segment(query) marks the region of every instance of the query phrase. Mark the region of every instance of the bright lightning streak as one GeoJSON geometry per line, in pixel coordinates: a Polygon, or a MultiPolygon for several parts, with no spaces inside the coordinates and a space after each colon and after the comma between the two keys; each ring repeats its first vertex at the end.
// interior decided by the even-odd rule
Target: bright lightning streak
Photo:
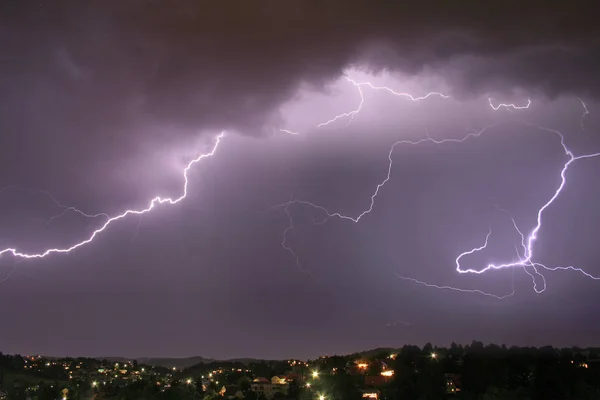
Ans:
{"type": "Polygon", "coordinates": [[[300,133],[298,132],[292,131],[285,129],[280,129],[280,133],[281,132],[293,135],[297,135],[300,133]]]}
{"type": "Polygon", "coordinates": [[[340,119],[349,117],[351,122],[357,114],[361,111],[364,104],[364,95],[362,91],[362,86],[366,86],[374,90],[381,90],[386,91],[395,96],[404,97],[414,102],[427,99],[430,97],[437,96],[446,99],[450,97],[439,92],[431,92],[423,96],[416,97],[406,92],[398,92],[386,86],[376,86],[369,82],[359,82],[347,76],[344,76],[345,79],[356,87],[360,95],[360,102],[357,108],[354,110],[340,114],[325,122],[318,124],[317,127],[321,128],[335,122],[340,119]]]}
{"type": "MultiPolygon", "coordinates": [[[[362,87],[365,86],[374,90],[385,91],[397,97],[403,97],[415,102],[428,99],[431,97],[440,97],[443,99],[447,99],[451,97],[439,92],[430,92],[423,96],[415,96],[409,93],[403,92],[398,92],[391,88],[386,86],[377,86],[367,81],[363,82],[358,82],[344,74],[343,78],[350,83],[357,89],[360,99],[358,106],[353,110],[345,112],[335,116],[328,120],[317,124],[316,128],[322,128],[334,123],[341,119],[349,118],[348,123],[351,123],[354,119],[361,111],[365,101],[362,87]]],[[[298,136],[299,132],[286,129],[280,129],[280,132],[298,136]]]]}
{"type": "Polygon", "coordinates": [[[362,91],[361,85],[360,85],[350,78],[346,76],[344,76],[345,79],[354,85],[357,89],[359,93],[360,97],[360,101],[358,107],[354,110],[340,114],[329,120],[325,122],[318,124],[317,127],[320,128],[324,127],[339,120],[339,119],[349,117],[351,122],[354,118],[361,110],[363,106],[364,102],[364,95],[362,91]]]}
{"type": "MultiPolygon", "coordinates": [[[[216,137],[215,143],[212,149],[209,153],[202,154],[189,162],[183,171],[184,183],[183,192],[181,196],[177,198],[163,198],[159,196],[154,197],[146,208],[138,210],[133,209],[129,209],[120,214],[109,218],[86,239],[71,246],[66,248],[52,248],[40,253],[31,253],[31,254],[20,252],[14,248],[8,248],[0,251],[0,256],[6,253],[9,253],[16,257],[27,258],[42,258],[54,253],[68,253],[93,241],[97,235],[105,230],[111,223],[124,218],[130,215],[141,215],[151,211],[157,204],[168,204],[173,205],[178,203],[187,197],[188,183],[188,173],[192,166],[205,158],[210,157],[214,155],[224,135],[224,131],[216,137]]],[[[80,211],[74,208],[69,208],[78,212],[80,211]]]]}
{"type": "Polygon", "coordinates": [[[383,90],[388,92],[395,96],[403,97],[407,98],[412,101],[418,101],[427,99],[431,97],[437,96],[447,100],[450,96],[444,94],[439,92],[430,92],[423,96],[415,96],[411,94],[404,92],[398,92],[386,86],[376,86],[369,82],[358,82],[348,77],[345,78],[354,85],[358,87],[363,86],[367,86],[374,90],[383,90]]]}
{"type": "MultiPolygon", "coordinates": [[[[538,267],[553,271],[558,270],[571,270],[580,272],[586,276],[595,280],[599,279],[581,269],[570,266],[550,268],[533,261],[533,246],[542,227],[542,218],[545,212],[561,193],[566,183],[566,173],[570,165],[576,161],[593,158],[600,157],[600,152],[575,156],[567,146],[563,134],[556,130],[528,124],[538,129],[552,133],[558,136],[564,152],[568,159],[562,167],[560,175],[560,184],[551,197],[537,212],[537,223],[526,238],[511,217],[515,229],[520,234],[522,239],[523,257],[519,256],[519,260],[497,264],[489,264],[481,269],[463,269],[461,265],[461,258],[486,250],[492,231],[488,232],[482,245],[463,252],[455,259],[456,271],[461,274],[471,273],[476,274],[482,274],[491,270],[498,270],[507,268],[522,267],[529,276],[533,277],[535,293],[542,293],[546,288],[546,281],[542,274],[538,272],[538,267]],[[532,267],[536,274],[543,279],[543,288],[538,290],[535,278],[526,268],[532,267]]],[[[326,217],[322,223],[333,217],[358,223],[362,217],[370,213],[374,209],[375,200],[381,189],[390,179],[393,163],[392,155],[396,146],[400,144],[417,145],[428,141],[437,145],[450,142],[461,143],[470,138],[479,136],[493,125],[485,127],[479,131],[471,133],[460,139],[447,139],[437,140],[429,137],[416,141],[403,140],[395,142],[392,146],[388,155],[389,164],[387,174],[383,181],[377,185],[368,208],[355,217],[346,215],[336,212],[331,212],[324,207],[305,200],[292,200],[274,207],[283,207],[289,215],[289,205],[301,205],[308,206],[324,212],[326,217]]],[[[427,284],[412,278],[400,277],[430,287],[467,292],[478,293],[498,298],[504,298],[507,296],[499,296],[473,289],[463,289],[427,284]]],[[[293,228],[291,224],[286,230],[286,234],[293,228]]],[[[284,248],[290,249],[286,243],[284,248]]],[[[298,258],[296,257],[297,264],[300,264],[298,258]]]]}
{"type": "MultiPolygon", "coordinates": [[[[592,158],[600,156],[600,152],[596,153],[575,156],[566,145],[563,134],[556,130],[535,126],[538,129],[555,134],[559,137],[561,146],[568,158],[561,170],[560,177],[560,184],[551,197],[537,212],[537,223],[526,238],[517,226],[513,218],[514,227],[521,236],[524,253],[524,257],[516,262],[510,262],[498,264],[489,264],[482,269],[462,269],[460,261],[463,257],[484,250],[487,246],[491,231],[488,234],[483,245],[461,253],[455,260],[456,266],[456,271],[463,274],[468,273],[482,274],[492,269],[496,270],[514,267],[523,267],[528,274],[527,267],[532,267],[536,273],[541,276],[537,269],[538,266],[549,270],[568,269],[578,271],[593,279],[600,279],[595,277],[580,269],[572,267],[557,267],[552,269],[533,261],[533,247],[535,242],[542,227],[544,213],[558,197],[562,191],[566,183],[566,174],[570,165],[576,161],[592,158]]],[[[543,288],[539,291],[534,285],[534,290],[538,293],[543,292],[546,288],[545,278],[543,288]]]]}
{"type": "Polygon", "coordinates": [[[529,98],[527,104],[522,106],[518,106],[514,104],[511,104],[501,103],[497,105],[494,105],[491,98],[488,98],[488,101],[491,108],[497,111],[501,108],[519,110],[523,109],[527,109],[529,108],[531,104],[531,100],[529,98]]]}

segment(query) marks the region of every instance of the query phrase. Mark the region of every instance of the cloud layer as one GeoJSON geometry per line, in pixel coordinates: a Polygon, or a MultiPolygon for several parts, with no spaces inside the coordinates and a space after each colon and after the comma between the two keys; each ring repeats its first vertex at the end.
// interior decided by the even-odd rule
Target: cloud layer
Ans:
{"type": "Polygon", "coordinates": [[[516,86],[553,96],[564,92],[583,96],[599,94],[598,61],[593,59],[600,35],[587,2],[552,3],[507,1],[495,3],[475,1],[452,2],[432,1],[404,4],[398,2],[316,1],[296,2],[264,1],[236,3],[185,1],[177,2],[130,0],[117,2],[93,1],[64,1],[30,4],[26,1],[3,4],[2,45],[7,51],[0,71],[4,77],[2,102],[9,118],[26,130],[37,124],[59,123],[78,131],[95,131],[105,138],[139,122],[198,128],[235,128],[252,135],[261,132],[265,122],[274,117],[280,103],[294,94],[300,82],[320,85],[339,76],[349,64],[377,70],[387,69],[416,74],[426,68],[446,76],[458,96],[516,86]]]}

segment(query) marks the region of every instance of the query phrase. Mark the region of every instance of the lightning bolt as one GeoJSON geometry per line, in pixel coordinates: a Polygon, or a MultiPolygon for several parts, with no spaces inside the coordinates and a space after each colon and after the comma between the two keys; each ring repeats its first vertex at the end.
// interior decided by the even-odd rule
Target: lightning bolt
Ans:
{"type": "Polygon", "coordinates": [[[293,256],[295,260],[296,265],[301,272],[309,274],[311,276],[313,276],[309,270],[304,269],[301,263],[300,258],[297,254],[292,247],[288,246],[287,241],[287,234],[294,229],[294,221],[288,206],[283,207],[283,208],[289,222],[288,227],[284,230],[282,239],[281,246],[293,256]]]}
{"type": "MultiPolygon", "coordinates": [[[[174,205],[187,198],[188,182],[188,172],[195,164],[206,158],[211,157],[215,154],[221,141],[224,136],[224,131],[216,136],[215,144],[210,152],[202,154],[189,162],[183,171],[184,184],[183,187],[183,193],[178,198],[164,198],[157,196],[151,199],[147,207],[142,209],[129,209],[115,216],[110,217],[86,239],[75,244],[69,247],[61,248],[51,248],[39,253],[27,253],[21,252],[14,248],[7,248],[0,251],[0,256],[4,254],[9,253],[16,257],[29,259],[36,258],[42,258],[55,253],[68,253],[78,248],[90,243],[113,222],[120,220],[130,215],[142,215],[150,211],[157,205],[164,204],[174,205]]],[[[68,210],[74,211],[86,216],[88,215],[73,207],[67,207],[68,210]]]]}
{"type": "MultiPolygon", "coordinates": [[[[515,220],[511,218],[514,227],[521,237],[521,243],[523,254],[517,261],[506,262],[498,264],[491,263],[481,269],[465,268],[461,267],[461,258],[486,250],[492,231],[489,230],[482,245],[473,248],[460,253],[455,260],[456,271],[461,274],[482,274],[492,270],[499,270],[509,268],[520,267],[533,279],[535,293],[542,293],[546,288],[546,282],[544,277],[537,268],[542,268],[550,271],[563,270],[570,270],[578,272],[594,280],[600,280],[600,277],[596,277],[586,272],[582,269],[571,266],[561,267],[549,267],[533,261],[533,255],[534,246],[542,227],[543,215],[561,193],[566,183],[566,174],[570,166],[577,161],[600,157],[600,152],[581,155],[576,156],[566,145],[564,135],[559,131],[531,124],[525,124],[556,135],[567,158],[560,172],[560,183],[552,196],[537,212],[537,223],[526,237],[518,227],[515,220]],[[526,268],[532,268],[536,275],[540,276],[543,281],[543,287],[538,289],[535,277],[526,268]]],[[[350,216],[330,211],[324,207],[305,200],[292,200],[274,207],[284,207],[289,216],[289,207],[293,205],[308,206],[323,212],[325,216],[323,223],[331,218],[338,218],[356,223],[363,217],[372,211],[381,188],[391,179],[391,173],[393,165],[393,152],[396,146],[403,144],[416,145],[427,142],[438,145],[446,143],[462,143],[471,138],[478,137],[488,130],[497,125],[489,125],[478,131],[472,132],[461,138],[453,138],[437,140],[427,135],[427,137],[416,141],[403,140],[395,142],[392,146],[388,154],[389,161],[387,175],[376,187],[372,195],[369,207],[356,216],[350,216]]],[[[477,293],[502,299],[508,296],[500,296],[474,289],[463,289],[429,284],[415,279],[399,276],[400,278],[430,287],[472,293],[477,293]]],[[[285,231],[293,229],[293,225],[285,231]]],[[[297,257],[296,262],[300,264],[297,257]]]]}
{"type": "Polygon", "coordinates": [[[369,207],[357,215],[353,216],[345,215],[338,212],[332,212],[324,207],[305,200],[291,200],[285,203],[273,206],[276,208],[287,208],[293,205],[303,205],[312,207],[325,213],[325,220],[318,224],[322,224],[327,220],[335,217],[357,223],[366,215],[372,212],[375,205],[376,198],[379,194],[380,190],[388,183],[391,178],[391,174],[393,166],[393,152],[397,146],[406,144],[413,145],[417,145],[422,143],[429,142],[436,144],[451,143],[461,143],[470,138],[479,136],[495,125],[489,125],[480,130],[472,132],[463,137],[458,139],[454,138],[439,140],[429,137],[414,141],[406,140],[401,140],[393,143],[388,153],[388,167],[386,176],[376,187],[370,198],[370,202],[369,207]]]}
{"type": "MultiPolygon", "coordinates": [[[[427,99],[431,97],[439,97],[443,99],[447,99],[451,97],[439,92],[430,92],[423,96],[415,96],[409,93],[403,92],[398,92],[391,88],[386,86],[377,86],[369,82],[370,81],[359,82],[352,78],[343,74],[343,78],[354,86],[359,94],[360,100],[356,108],[350,111],[339,114],[328,120],[317,124],[316,128],[322,128],[334,123],[341,119],[349,118],[348,124],[350,124],[362,109],[365,101],[362,87],[365,86],[377,91],[385,91],[397,97],[403,97],[411,101],[416,102],[427,99]]],[[[280,132],[298,136],[299,132],[286,129],[280,129],[280,132]]]]}
{"type": "MultiPolygon", "coordinates": [[[[586,272],[582,269],[571,266],[548,267],[544,265],[533,261],[533,246],[542,227],[542,215],[561,193],[566,183],[566,173],[570,165],[576,161],[600,156],[600,153],[595,153],[575,156],[565,144],[564,136],[558,131],[536,125],[535,127],[558,135],[562,147],[568,158],[561,171],[561,182],[554,194],[537,212],[537,223],[526,238],[524,234],[518,227],[514,218],[510,217],[514,227],[521,237],[521,243],[523,255],[516,261],[497,264],[489,264],[482,269],[462,269],[460,261],[463,257],[485,250],[492,232],[490,228],[482,245],[463,252],[455,259],[456,271],[461,274],[469,273],[482,274],[491,270],[520,267],[532,278],[535,292],[540,293],[546,290],[546,281],[544,276],[539,272],[538,267],[551,271],[562,270],[570,270],[578,272],[594,280],[600,279],[586,272]],[[542,279],[543,284],[542,288],[538,290],[537,279],[527,268],[532,269],[536,275],[542,279]]],[[[338,212],[331,212],[327,208],[305,200],[292,200],[274,207],[283,207],[290,222],[284,233],[282,247],[293,255],[299,268],[302,268],[299,257],[287,243],[287,235],[294,227],[289,207],[293,205],[309,206],[324,213],[326,218],[317,224],[324,223],[331,218],[335,217],[357,223],[372,211],[381,188],[391,179],[391,175],[393,163],[392,155],[396,146],[404,144],[417,145],[426,142],[430,142],[437,145],[450,142],[461,143],[470,138],[479,136],[494,125],[489,125],[479,131],[470,133],[462,138],[454,138],[439,140],[431,138],[427,132],[427,138],[416,141],[401,140],[394,143],[390,149],[388,156],[389,161],[387,175],[376,187],[370,199],[370,206],[356,216],[345,215],[338,212]]],[[[361,87],[366,86],[374,90],[383,90],[393,95],[405,97],[413,101],[423,100],[433,96],[438,96],[445,99],[450,97],[439,92],[431,92],[424,96],[416,97],[408,93],[400,93],[389,87],[373,85],[369,82],[358,82],[344,74],[345,79],[356,87],[360,96],[360,102],[355,109],[338,115],[324,122],[318,124],[316,128],[322,128],[344,118],[349,118],[349,124],[362,109],[364,104],[364,95],[361,87]]],[[[403,277],[399,275],[400,278],[430,287],[472,293],[476,293],[501,299],[514,295],[514,284],[512,294],[500,296],[475,289],[463,289],[447,286],[432,285],[412,278],[403,277]]],[[[502,108],[509,110],[520,110],[529,109],[532,103],[530,98],[525,105],[518,105],[511,103],[504,103],[494,104],[492,98],[488,98],[488,104],[495,112],[502,108]]],[[[584,113],[582,117],[582,129],[583,127],[583,118],[589,113],[584,102],[579,99],[584,109],[584,113]]],[[[300,132],[281,129],[282,132],[296,135],[300,132]]]]}
{"type": "Polygon", "coordinates": [[[494,105],[492,99],[488,97],[488,102],[491,108],[495,110],[496,111],[500,109],[501,108],[517,110],[527,109],[529,108],[531,104],[531,100],[529,98],[526,105],[520,106],[510,103],[512,104],[501,103],[497,105],[494,105]]]}
{"type": "Polygon", "coordinates": [[[469,293],[478,294],[502,300],[513,296],[515,292],[513,284],[512,292],[508,294],[504,295],[498,295],[491,293],[486,292],[478,289],[463,289],[450,286],[442,285],[437,285],[428,283],[409,277],[405,277],[399,274],[395,275],[400,279],[405,280],[421,285],[431,288],[454,291],[464,293],[469,293]]]}
{"type": "Polygon", "coordinates": [[[583,132],[584,130],[585,132],[584,122],[585,118],[589,113],[589,111],[586,104],[585,103],[581,98],[578,98],[578,99],[582,106],[584,111],[582,115],[580,120],[580,124],[583,132]]]}
{"type": "MultiPolygon", "coordinates": [[[[552,196],[537,212],[537,223],[526,238],[513,219],[513,224],[518,233],[521,235],[524,254],[523,258],[516,262],[510,262],[498,264],[489,264],[485,267],[479,270],[473,269],[462,269],[460,261],[463,257],[484,250],[487,246],[491,231],[488,234],[483,245],[461,253],[455,260],[456,266],[456,271],[460,273],[470,273],[481,274],[493,269],[494,270],[515,267],[532,267],[537,274],[542,275],[538,272],[537,267],[541,267],[548,270],[566,270],[568,269],[580,272],[593,279],[600,279],[578,268],[571,267],[561,267],[549,268],[539,263],[533,262],[533,248],[542,227],[544,213],[558,197],[562,191],[566,183],[566,174],[570,166],[576,161],[599,157],[600,152],[575,156],[566,144],[563,134],[556,130],[535,125],[532,125],[541,130],[556,134],[560,138],[560,143],[568,159],[563,165],[560,175],[560,183],[552,196]]],[[[544,285],[542,290],[533,289],[538,293],[542,292],[546,289],[545,278],[544,280],[544,285]]]]}

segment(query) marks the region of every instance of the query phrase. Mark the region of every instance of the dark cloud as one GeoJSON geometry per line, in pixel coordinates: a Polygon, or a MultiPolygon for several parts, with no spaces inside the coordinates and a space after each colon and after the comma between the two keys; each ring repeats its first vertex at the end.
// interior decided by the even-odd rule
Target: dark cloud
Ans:
{"type": "Polygon", "coordinates": [[[76,131],[99,131],[103,136],[120,135],[126,126],[140,122],[213,129],[234,128],[249,134],[257,134],[281,102],[290,97],[301,82],[322,83],[340,75],[346,66],[355,64],[376,69],[397,69],[414,74],[426,67],[443,72],[463,89],[473,92],[515,85],[552,94],[564,92],[593,95],[598,93],[597,62],[593,58],[599,38],[591,2],[466,2],[423,1],[419,3],[335,1],[177,2],[128,0],[116,2],[97,1],[17,2],[4,3],[2,42],[6,51],[1,73],[12,78],[4,83],[3,102],[31,129],[31,124],[45,125],[65,120],[76,131]],[[445,69],[452,61],[456,67],[450,71],[445,69]],[[468,66],[459,59],[469,57],[468,66]]]}

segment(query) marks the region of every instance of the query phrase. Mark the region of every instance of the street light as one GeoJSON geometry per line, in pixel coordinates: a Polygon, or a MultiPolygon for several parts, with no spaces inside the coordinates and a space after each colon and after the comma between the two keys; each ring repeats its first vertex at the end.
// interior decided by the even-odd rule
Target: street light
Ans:
{"type": "Polygon", "coordinates": [[[437,355],[434,351],[432,354],[431,352],[431,357],[432,359],[436,359],[437,357],[437,355]]]}
{"type": "Polygon", "coordinates": [[[312,372],[312,377],[316,379],[317,378],[319,377],[319,372],[315,370],[315,371],[312,372]]]}

